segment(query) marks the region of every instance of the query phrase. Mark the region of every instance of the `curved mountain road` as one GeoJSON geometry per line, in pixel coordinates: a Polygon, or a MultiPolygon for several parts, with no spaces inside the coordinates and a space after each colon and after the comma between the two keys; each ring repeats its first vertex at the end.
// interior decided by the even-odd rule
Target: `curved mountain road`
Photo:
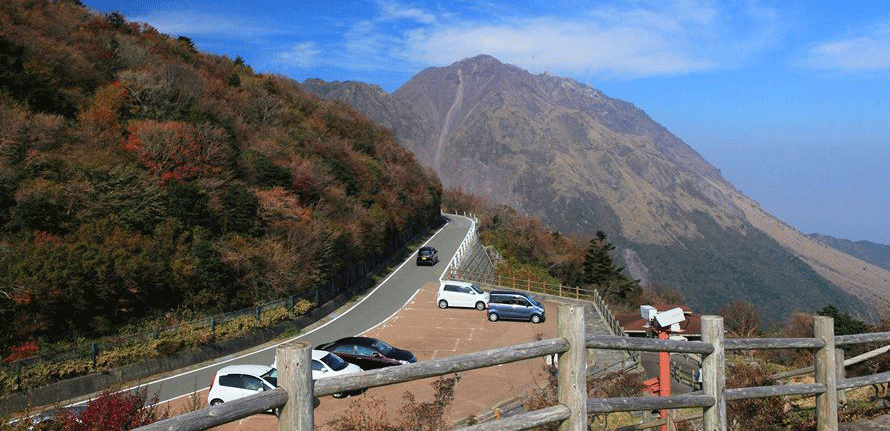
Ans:
{"type": "Polygon", "coordinates": [[[292,338],[224,357],[176,372],[130,388],[147,388],[149,395],[157,394],[161,402],[177,399],[208,387],[216,371],[223,366],[239,364],[272,364],[277,346],[295,340],[306,341],[313,346],[347,336],[362,334],[387,320],[401,309],[417,292],[419,288],[430,282],[438,282],[447,268],[447,264],[471,229],[472,221],[464,216],[446,215],[447,224],[433,235],[425,244],[439,249],[440,263],[431,267],[419,267],[414,264],[415,252],[382,282],[356,302],[348,304],[308,328],[304,328],[304,333],[292,338]]]}

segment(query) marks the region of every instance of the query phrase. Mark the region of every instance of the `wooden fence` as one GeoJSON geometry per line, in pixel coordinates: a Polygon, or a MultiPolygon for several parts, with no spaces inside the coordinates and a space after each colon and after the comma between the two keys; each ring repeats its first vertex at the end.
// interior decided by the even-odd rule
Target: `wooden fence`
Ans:
{"type": "Polygon", "coordinates": [[[308,431],[314,429],[314,398],[339,392],[388,385],[497,365],[554,354],[558,355],[558,404],[495,421],[464,427],[460,431],[503,430],[524,430],[550,423],[561,423],[561,430],[584,431],[590,414],[661,409],[702,408],[705,431],[727,430],[726,401],[794,395],[814,395],[816,399],[816,417],[818,431],[838,430],[838,391],[890,381],[890,372],[854,378],[838,377],[835,346],[890,341],[890,332],[835,336],[831,317],[814,317],[815,338],[724,339],[723,318],[718,316],[702,316],[702,341],[665,340],[616,336],[586,336],[583,307],[576,304],[559,304],[557,315],[557,337],[528,343],[348,375],[312,380],[310,365],[310,344],[297,341],[280,346],[277,351],[279,370],[279,388],[137,428],[141,431],[155,430],[182,431],[203,430],[280,407],[278,429],[282,431],[308,431]],[[586,389],[587,348],[642,351],[664,351],[702,355],[702,391],[667,397],[641,397],[588,399],[586,389]],[[725,350],[815,349],[815,383],[725,389],[725,350]]]}

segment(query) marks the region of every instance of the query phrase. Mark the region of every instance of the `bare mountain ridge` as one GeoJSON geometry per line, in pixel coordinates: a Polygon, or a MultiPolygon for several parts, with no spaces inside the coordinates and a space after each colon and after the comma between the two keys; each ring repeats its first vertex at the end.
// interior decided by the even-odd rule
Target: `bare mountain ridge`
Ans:
{"type": "Polygon", "coordinates": [[[456,187],[537,217],[556,230],[589,234],[602,228],[622,251],[618,256],[634,277],[679,289],[698,312],[714,312],[737,298],[756,303],[768,320],[776,320],[797,311],[812,312],[830,303],[855,314],[871,317],[865,304],[887,303],[886,293],[881,294],[881,281],[890,274],[878,266],[866,275],[852,269],[861,261],[816,242],[775,219],[730,184],[695,151],[630,103],[607,97],[599,91],[569,79],[532,74],[488,56],[479,56],[444,67],[425,69],[391,95],[361,83],[304,83],[308,90],[321,96],[344,100],[383,125],[394,124],[392,118],[425,123],[411,128],[391,126],[398,140],[413,151],[420,162],[434,169],[445,186],[456,187]],[[338,87],[349,87],[351,96],[345,98],[338,87]],[[359,102],[379,98],[388,102],[359,102]]]}
{"type": "Polygon", "coordinates": [[[854,241],[838,238],[832,236],[814,233],[807,236],[845,253],[885,269],[890,270],[890,246],[869,241],[854,241]]]}

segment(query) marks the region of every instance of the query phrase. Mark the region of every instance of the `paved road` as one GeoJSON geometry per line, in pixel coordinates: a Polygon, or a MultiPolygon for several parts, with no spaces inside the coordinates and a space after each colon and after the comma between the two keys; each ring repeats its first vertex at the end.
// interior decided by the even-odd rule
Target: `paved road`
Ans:
{"type": "Polygon", "coordinates": [[[165,401],[178,398],[208,387],[216,371],[223,366],[239,364],[271,364],[274,358],[277,345],[296,340],[309,342],[313,346],[347,336],[359,334],[373,328],[400,310],[417,292],[419,288],[430,282],[437,282],[444,272],[448,262],[468,233],[472,225],[472,220],[461,216],[446,215],[448,223],[424,244],[436,247],[439,251],[441,262],[432,267],[417,267],[414,253],[381,283],[357,302],[348,307],[344,307],[314,325],[298,336],[245,353],[239,353],[183,370],[138,386],[147,387],[149,395],[157,393],[160,400],[165,401]]]}

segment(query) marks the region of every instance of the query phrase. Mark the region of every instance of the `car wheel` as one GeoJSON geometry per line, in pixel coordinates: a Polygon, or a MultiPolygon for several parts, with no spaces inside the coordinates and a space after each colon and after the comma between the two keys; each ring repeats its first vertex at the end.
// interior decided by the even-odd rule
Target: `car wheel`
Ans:
{"type": "Polygon", "coordinates": [[[343,392],[333,393],[332,396],[334,398],[341,399],[346,397],[347,395],[343,392]]]}
{"type": "Polygon", "coordinates": [[[215,406],[223,403],[223,401],[219,399],[215,399],[210,402],[210,406],[215,406]]]}
{"type": "Polygon", "coordinates": [[[537,324],[541,322],[541,319],[539,315],[535,314],[531,316],[530,321],[533,323],[537,324]]]}
{"type": "Polygon", "coordinates": [[[499,317],[496,313],[489,313],[488,315],[488,319],[493,322],[497,321],[499,317]]]}
{"type": "Polygon", "coordinates": [[[478,310],[484,310],[485,308],[485,303],[481,301],[480,301],[475,304],[475,308],[478,310]]]}
{"type": "Polygon", "coordinates": [[[438,302],[438,307],[441,309],[445,309],[449,306],[448,305],[447,301],[443,299],[438,302]]]}
{"type": "Polygon", "coordinates": [[[281,409],[280,408],[276,408],[273,410],[273,414],[277,417],[280,417],[281,411],[281,409]]]}

